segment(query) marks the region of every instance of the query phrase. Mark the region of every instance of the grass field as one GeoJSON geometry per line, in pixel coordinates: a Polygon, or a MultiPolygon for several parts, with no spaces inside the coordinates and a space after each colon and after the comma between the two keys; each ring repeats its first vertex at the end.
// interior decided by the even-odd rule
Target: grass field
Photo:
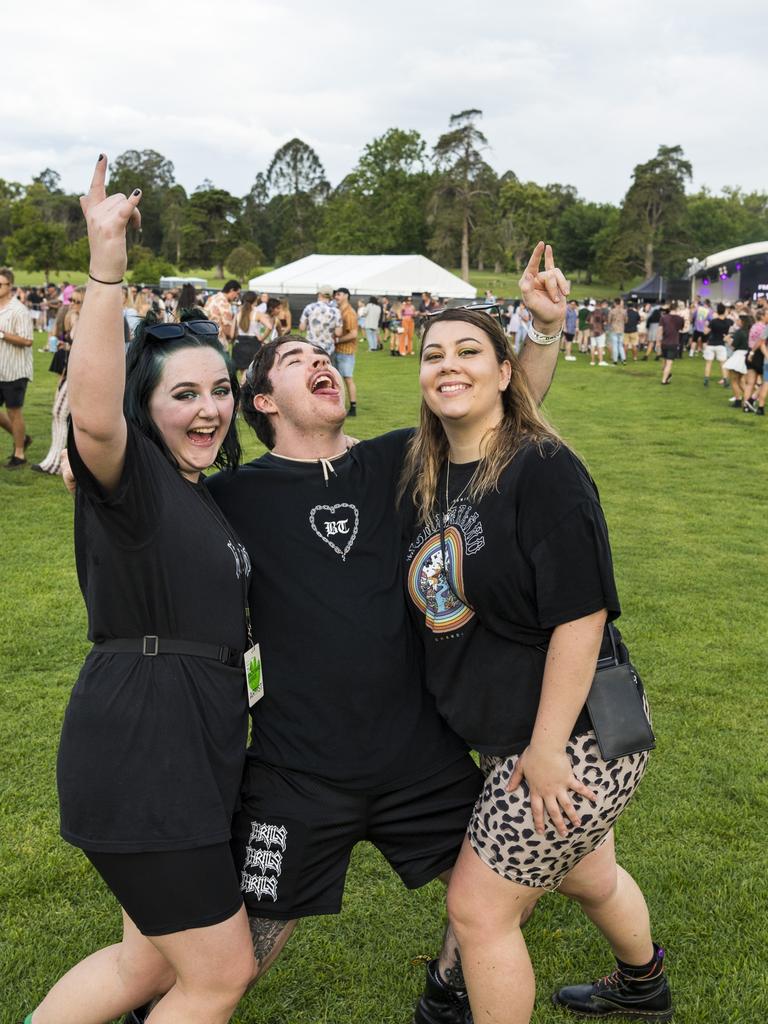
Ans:
{"type": "MultiPolygon", "coordinates": [[[[702,362],[685,358],[675,368],[672,385],[661,392],[659,364],[641,362],[625,368],[590,368],[582,356],[576,364],[561,364],[545,408],[558,428],[585,459],[598,482],[611,533],[623,613],[621,626],[651,698],[659,744],[640,792],[617,828],[620,861],[638,878],[651,907],[655,937],[666,946],[679,1024],[762,1024],[768,1017],[765,824],[768,806],[765,568],[766,561],[765,484],[768,421],[730,410],[722,387],[701,387],[702,362]]],[[[81,854],[58,838],[54,772],[58,732],[69,692],[87,648],[84,611],[73,570],[70,499],[57,479],[0,470],[3,584],[0,611],[2,711],[0,729],[0,1024],[19,1022],[69,964],[118,937],[118,913],[109,894],[81,854]]],[[[303,921],[272,973],[242,1002],[235,1019],[240,1024],[407,1024],[424,976],[410,958],[439,949],[443,918],[443,892],[438,882],[411,894],[403,890],[377,852],[364,844],[355,851],[341,916],[303,921]]],[[[549,993],[560,984],[597,977],[612,970],[607,948],[577,909],[560,896],[546,896],[525,933],[538,975],[537,1024],[567,1020],[549,1005],[549,993]]],[[[396,360],[361,350],[358,362],[359,412],[353,431],[362,438],[414,421],[418,404],[415,358],[396,360]]],[[[49,356],[36,353],[36,375],[27,404],[32,462],[47,451],[54,377],[46,372],[49,356]]],[[[258,448],[246,437],[249,454],[258,448]]]]}

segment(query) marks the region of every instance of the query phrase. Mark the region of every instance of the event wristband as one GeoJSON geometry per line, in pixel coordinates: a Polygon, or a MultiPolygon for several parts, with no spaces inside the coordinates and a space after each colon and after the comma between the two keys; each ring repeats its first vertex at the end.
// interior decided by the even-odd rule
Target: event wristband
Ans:
{"type": "Polygon", "coordinates": [[[5,333],[4,331],[0,331],[0,341],[3,341],[5,338],[5,333]]]}
{"type": "Polygon", "coordinates": [[[547,346],[558,342],[562,336],[563,330],[562,325],[556,333],[551,335],[547,335],[540,332],[535,329],[532,321],[528,324],[527,332],[528,336],[536,345],[547,346]]]}

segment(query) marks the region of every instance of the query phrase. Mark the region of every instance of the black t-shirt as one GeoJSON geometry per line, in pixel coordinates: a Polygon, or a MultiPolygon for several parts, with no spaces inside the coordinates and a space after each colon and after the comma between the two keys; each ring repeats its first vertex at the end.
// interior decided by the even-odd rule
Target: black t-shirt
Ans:
{"type": "Polygon", "coordinates": [[[660,322],[662,314],[662,311],[660,307],[655,307],[649,314],[646,321],[647,325],[652,325],[660,322]]]}
{"type": "Polygon", "coordinates": [[[731,344],[734,351],[743,350],[748,350],[749,346],[748,341],[748,331],[743,328],[737,328],[731,336],[731,344]]]}
{"type": "Polygon", "coordinates": [[[261,646],[265,696],[254,706],[249,758],[316,775],[346,788],[371,790],[431,774],[465,753],[467,747],[445,726],[424,686],[420,646],[412,628],[403,591],[401,522],[395,507],[396,484],[409,431],[397,431],[357,445],[324,468],[320,461],[298,461],[267,454],[232,474],[224,472],[208,479],[209,490],[247,547],[253,566],[251,603],[255,637],[261,646]]]}
{"type": "Polygon", "coordinates": [[[627,316],[625,329],[627,333],[633,333],[637,332],[640,318],[638,310],[628,306],[627,312],[627,316]]]}
{"type": "MultiPolygon", "coordinates": [[[[62,836],[76,846],[105,853],[193,848],[227,840],[240,786],[247,738],[247,698],[243,671],[211,659],[177,655],[107,654],[92,650],[86,658],[65,714],[58,764],[62,836]]],[[[245,612],[249,567],[247,554],[203,486],[186,481],[153,443],[129,426],[125,464],[119,485],[107,496],[81,460],[71,429],[67,449],[78,485],[75,509],[75,551],[78,577],[88,612],[88,638],[93,641],[153,635],[245,649],[245,612]]]]}
{"type": "Polygon", "coordinates": [[[709,335],[706,340],[708,344],[712,346],[725,345],[726,343],[725,339],[730,329],[733,325],[733,321],[728,318],[713,317],[709,324],[709,335]]]}
{"type": "MultiPolygon", "coordinates": [[[[555,626],[607,608],[610,621],[620,614],[607,531],[595,485],[578,459],[565,447],[547,446],[541,454],[535,445],[523,447],[500,477],[499,487],[474,504],[465,492],[477,463],[450,466],[449,512],[446,518],[443,544],[439,529],[424,528],[416,533],[406,555],[410,604],[425,639],[427,684],[447,721],[475,750],[502,755],[519,752],[529,743],[538,707],[548,641],[555,626]]],[[[573,729],[574,736],[590,728],[583,709],[573,729]]],[[[440,507],[446,508],[443,489],[440,507]]]]}
{"type": "Polygon", "coordinates": [[[669,313],[664,313],[661,318],[661,343],[662,347],[675,347],[678,345],[680,332],[684,324],[683,318],[677,314],[669,313]]]}

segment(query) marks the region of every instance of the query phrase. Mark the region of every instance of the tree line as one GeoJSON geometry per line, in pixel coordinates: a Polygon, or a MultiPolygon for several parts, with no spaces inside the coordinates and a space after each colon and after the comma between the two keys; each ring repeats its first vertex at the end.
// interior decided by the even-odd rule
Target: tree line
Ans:
{"type": "MultiPolygon", "coordinates": [[[[727,187],[719,194],[687,191],[693,171],[680,146],[660,146],[655,156],[635,167],[621,204],[588,202],[569,184],[522,181],[511,168],[498,175],[488,162],[489,143],[481,128],[482,111],[471,108],[451,116],[446,130],[431,149],[418,131],[393,128],[366,144],[355,167],[334,189],[329,182],[320,158],[313,148],[297,137],[280,147],[245,196],[235,196],[206,179],[190,194],[176,180],[173,162],[154,150],[127,150],[112,162],[109,192],[142,190],[143,230],[129,238],[129,269],[133,280],[152,281],[165,274],[197,267],[213,267],[245,279],[264,266],[278,265],[312,253],[423,253],[468,277],[469,269],[518,272],[537,239],[545,238],[555,245],[559,263],[568,274],[619,284],[643,274],[681,275],[688,255],[698,257],[736,245],[768,238],[768,194],[727,187]]],[[[88,247],[77,195],[63,191],[59,173],[47,167],[27,185],[0,179],[0,262],[42,272],[46,277],[61,269],[87,271],[88,247]]]]}

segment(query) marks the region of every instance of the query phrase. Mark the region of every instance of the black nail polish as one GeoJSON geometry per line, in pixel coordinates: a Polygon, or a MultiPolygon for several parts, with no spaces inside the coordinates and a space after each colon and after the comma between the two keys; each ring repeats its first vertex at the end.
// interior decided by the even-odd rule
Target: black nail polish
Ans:
{"type": "Polygon", "coordinates": [[[97,162],[101,162],[104,158],[104,154],[100,152],[97,162]]]}
{"type": "Polygon", "coordinates": [[[141,194],[141,190],[139,189],[135,189],[133,193],[134,196],[138,196],[141,194]]]}

